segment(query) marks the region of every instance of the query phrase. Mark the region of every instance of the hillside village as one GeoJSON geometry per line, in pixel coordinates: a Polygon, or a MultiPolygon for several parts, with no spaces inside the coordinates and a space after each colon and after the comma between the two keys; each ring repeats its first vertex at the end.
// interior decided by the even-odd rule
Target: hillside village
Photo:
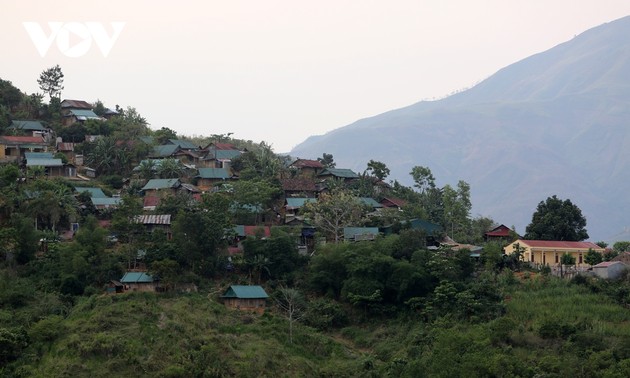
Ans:
{"type": "MultiPolygon", "coordinates": [[[[415,187],[407,187],[394,180],[388,181],[389,170],[384,162],[369,160],[363,173],[336,166],[333,156],[323,151],[321,156],[294,157],[275,154],[268,144],[232,138],[230,134],[184,137],[165,127],[153,130],[135,108],[107,107],[98,100],[92,103],[84,99],[61,99],[57,92],[46,105],[41,95],[25,95],[7,81],[0,80],[0,170],[3,276],[12,280],[29,280],[28,289],[1,287],[0,302],[10,304],[15,327],[36,324],[54,315],[45,311],[27,321],[14,314],[45,297],[54,304],[45,306],[67,316],[81,297],[103,296],[124,297],[148,292],[195,293],[200,289],[229,308],[263,316],[275,301],[274,313],[286,314],[290,325],[289,344],[293,344],[293,324],[299,320],[319,331],[343,328],[353,323],[346,314],[351,314],[358,324],[401,312],[428,324],[441,318],[473,323],[500,320],[507,308],[503,290],[530,275],[551,279],[616,279],[625,276],[630,259],[630,242],[611,246],[579,240],[533,240],[517,234],[513,228],[484,217],[471,218],[470,186],[461,180],[456,187],[437,188],[430,168],[417,165],[411,172],[415,187]],[[297,305],[298,289],[309,297],[297,305]],[[293,317],[296,307],[304,311],[293,317]],[[43,292],[58,293],[48,298],[43,292]]],[[[10,351],[0,362],[14,361],[33,344],[12,328],[8,343],[10,351]]],[[[385,353],[375,364],[380,369],[391,369],[396,359],[385,353]]],[[[409,377],[420,368],[409,363],[409,377]]],[[[364,369],[377,369],[373,363],[361,363],[364,369]]],[[[351,357],[345,366],[354,368],[357,361],[351,357]]],[[[616,300],[627,305],[628,298],[621,296],[616,300]]]]}

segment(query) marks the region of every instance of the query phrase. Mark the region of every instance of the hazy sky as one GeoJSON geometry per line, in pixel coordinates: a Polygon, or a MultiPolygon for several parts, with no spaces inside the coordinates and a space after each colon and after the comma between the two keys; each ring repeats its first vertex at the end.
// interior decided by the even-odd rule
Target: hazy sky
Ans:
{"type": "Polygon", "coordinates": [[[475,84],[505,66],[559,44],[588,29],[630,14],[630,0],[541,0],[519,1],[499,0],[363,1],[267,1],[27,1],[0,1],[0,44],[2,48],[0,78],[11,81],[26,93],[40,92],[36,80],[43,69],[59,64],[65,75],[65,88],[61,97],[90,101],[101,100],[108,106],[134,106],[150,123],[152,128],[170,127],[182,135],[206,135],[232,132],[237,138],[268,142],[279,152],[286,152],[309,136],[321,134],[360,119],[427,99],[439,98],[475,84]],[[44,49],[47,45],[30,39],[36,32],[51,44],[42,58],[36,47],[44,49]],[[112,22],[124,23],[116,41],[108,42],[116,29],[112,22]],[[33,22],[35,31],[27,32],[24,22],[33,22]],[[111,49],[105,57],[98,46],[111,49]]]}

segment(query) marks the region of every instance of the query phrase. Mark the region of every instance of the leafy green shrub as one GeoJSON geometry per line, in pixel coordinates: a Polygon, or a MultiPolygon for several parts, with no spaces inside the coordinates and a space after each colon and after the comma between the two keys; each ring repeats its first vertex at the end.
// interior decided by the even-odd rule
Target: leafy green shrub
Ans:
{"type": "Polygon", "coordinates": [[[304,318],[304,322],[308,325],[321,330],[328,330],[332,328],[337,328],[342,327],[348,324],[348,317],[342,306],[335,301],[323,298],[319,298],[309,303],[307,311],[304,318]]]}

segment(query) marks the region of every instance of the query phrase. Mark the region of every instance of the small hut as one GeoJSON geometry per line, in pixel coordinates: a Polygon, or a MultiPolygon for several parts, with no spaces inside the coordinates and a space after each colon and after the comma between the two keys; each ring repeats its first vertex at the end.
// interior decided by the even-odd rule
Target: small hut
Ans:
{"type": "Polygon", "coordinates": [[[125,290],[138,291],[157,291],[157,281],[151,276],[145,272],[126,272],[120,281],[124,286],[125,290]]]}
{"type": "Polygon", "coordinates": [[[263,288],[258,285],[231,285],[222,296],[224,304],[228,307],[244,311],[251,311],[260,314],[264,313],[266,304],[266,299],[269,297],[263,288]]]}
{"type": "Polygon", "coordinates": [[[124,292],[124,285],[120,282],[116,280],[111,280],[107,285],[106,292],[109,294],[115,294],[124,292]]]}

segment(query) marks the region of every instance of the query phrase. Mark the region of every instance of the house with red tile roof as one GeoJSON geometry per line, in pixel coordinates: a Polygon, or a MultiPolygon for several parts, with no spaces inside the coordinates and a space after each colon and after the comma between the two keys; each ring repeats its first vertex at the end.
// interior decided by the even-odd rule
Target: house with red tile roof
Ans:
{"type": "Polygon", "coordinates": [[[559,265],[563,254],[568,254],[574,257],[578,267],[589,267],[583,260],[590,249],[603,255],[604,249],[591,242],[534,240],[530,240],[518,239],[504,248],[505,255],[509,255],[515,253],[517,244],[523,251],[522,260],[537,265],[548,265],[552,266],[559,265]]]}

